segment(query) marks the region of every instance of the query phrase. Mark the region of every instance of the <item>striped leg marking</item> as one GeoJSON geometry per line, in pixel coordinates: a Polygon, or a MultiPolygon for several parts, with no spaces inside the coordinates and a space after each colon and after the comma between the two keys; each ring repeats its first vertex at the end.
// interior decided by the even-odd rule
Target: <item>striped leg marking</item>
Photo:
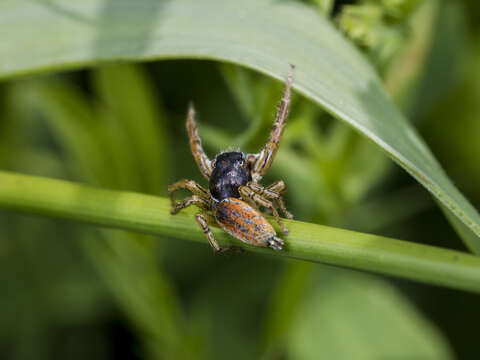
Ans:
{"type": "Polygon", "coordinates": [[[252,200],[257,204],[271,210],[274,217],[277,222],[281,228],[284,234],[288,234],[288,230],[281,220],[281,219],[273,203],[253,191],[253,190],[246,186],[242,186],[238,189],[243,199],[247,201],[252,200]]]}
{"type": "Polygon", "coordinates": [[[286,190],[286,184],[281,180],[272,184],[267,187],[264,187],[258,183],[250,182],[245,185],[261,196],[268,199],[273,199],[287,219],[293,219],[293,215],[287,210],[282,197],[283,192],[286,190]]]}
{"type": "Polygon", "coordinates": [[[215,239],[208,225],[207,219],[205,214],[198,213],[195,217],[197,222],[206,236],[209,243],[215,253],[228,251],[229,250],[236,250],[242,252],[240,251],[244,250],[236,246],[222,247],[220,245],[215,239]]]}
{"type": "Polygon", "coordinates": [[[192,194],[196,195],[205,199],[209,199],[210,197],[209,192],[204,188],[193,180],[188,180],[184,179],[168,186],[168,194],[169,194],[172,206],[175,206],[176,203],[174,198],[174,194],[176,191],[185,189],[190,191],[192,194]]]}
{"type": "Polygon", "coordinates": [[[171,214],[175,214],[179,212],[181,210],[192,205],[195,205],[201,208],[206,210],[210,210],[211,209],[210,202],[207,200],[197,195],[193,195],[193,196],[187,198],[180,202],[176,203],[171,211],[171,214]]]}
{"type": "Polygon", "coordinates": [[[214,252],[218,252],[223,250],[215,239],[208,225],[205,215],[201,214],[196,214],[195,218],[197,222],[200,226],[204,234],[205,234],[210,245],[213,248],[214,252]]]}

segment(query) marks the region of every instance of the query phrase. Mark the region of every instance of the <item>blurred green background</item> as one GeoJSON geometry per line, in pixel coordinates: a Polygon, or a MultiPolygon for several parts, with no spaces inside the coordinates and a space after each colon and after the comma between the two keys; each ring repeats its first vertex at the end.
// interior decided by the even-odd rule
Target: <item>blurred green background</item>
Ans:
{"type": "MultiPolygon", "coordinates": [[[[375,359],[479,359],[480,295],[379,277],[343,269],[251,254],[213,255],[209,245],[96,228],[65,221],[33,217],[0,211],[0,358],[5,359],[375,359]]],[[[238,147],[245,151],[257,151],[266,140],[284,84],[230,64],[187,60],[134,64],[107,64],[88,70],[31,77],[0,83],[0,169],[78,181],[106,188],[136,191],[165,196],[167,185],[183,177],[205,183],[191,157],[184,125],[187,105],[192,100],[197,108],[200,131],[206,150],[211,156],[223,149],[238,147]]],[[[480,5],[475,1],[441,1],[433,5],[414,0],[356,1],[311,0],[303,2],[329,17],[360,48],[378,70],[397,104],[415,125],[461,191],[480,208],[480,146],[480,5]]],[[[426,191],[380,151],[376,146],[299,95],[294,95],[292,110],[278,156],[264,183],[282,179],[288,184],[287,206],[297,219],[450,248],[465,250],[460,240],[426,191]]]]}

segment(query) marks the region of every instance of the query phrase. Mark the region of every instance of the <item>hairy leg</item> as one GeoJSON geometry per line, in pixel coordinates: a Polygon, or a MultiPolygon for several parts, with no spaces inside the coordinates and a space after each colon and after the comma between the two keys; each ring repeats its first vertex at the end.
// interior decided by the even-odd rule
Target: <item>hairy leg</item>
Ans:
{"type": "Polygon", "coordinates": [[[224,252],[230,250],[242,251],[242,249],[238,247],[234,246],[225,247],[221,247],[214,237],[208,225],[207,217],[212,217],[213,219],[213,216],[200,213],[195,216],[197,222],[201,228],[207,238],[208,241],[215,253],[220,252],[224,252]]]}
{"type": "Polygon", "coordinates": [[[254,201],[257,205],[262,206],[271,210],[274,217],[277,222],[280,226],[284,234],[288,234],[288,230],[283,223],[273,203],[261,195],[258,194],[247,186],[241,186],[239,189],[240,195],[241,193],[242,198],[248,201],[247,199],[254,201]]]}
{"type": "Polygon", "coordinates": [[[276,116],[270,135],[269,139],[265,146],[259,154],[249,155],[249,160],[254,163],[252,169],[252,177],[254,182],[258,182],[264,175],[271,165],[278,149],[278,145],[284,130],[289,111],[291,99],[291,86],[293,79],[293,74],[294,66],[290,65],[289,71],[283,94],[276,116]]]}
{"type": "Polygon", "coordinates": [[[197,195],[205,199],[209,199],[210,197],[209,192],[199,184],[192,180],[188,180],[184,179],[168,186],[168,194],[169,194],[172,206],[175,206],[174,192],[185,189],[190,191],[192,194],[197,195]]]}
{"type": "Polygon", "coordinates": [[[197,222],[200,226],[203,232],[207,238],[211,247],[213,248],[214,252],[218,252],[222,250],[221,246],[218,243],[215,239],[208,225],[207,219],[205,215],[200,213],[195,216],[197,222]]]}
{"type": "Polygon", "coordinates": [[[266,187],[266,189],[277,193],[281,195],[284,193],[287,187],[284,181],[283,180],[279,180],[266,187]]]}
{"type": "Polygon", "coordinates": [[[202,173],[203,176],[208,180],[213,170],[212,166],[211,161],[205,153],[202,146],[200,137],[199,137],[196,125],[195,118],[195,112],[194,108],[192,104],[190,104],[187,117],[186,126],[189,138],[189,142],[192,154],[197,165],[202,173]]]}
{"type": "Polygon", "coordinates": [[[258,183],[250,182],[245,185],[256,193],[268,199],[273,199],[287,219],[293,219],[293,215],[287,210],[282,197],[283,192],[286,190],[286,186],[284,182],[280,180],[266,187],[264,187],[258,183]]]}
{"type": "Polygon", "coordinates": [[[180,202],[176,203],[171,211],[171,214],[175,214],[179,212],[181,210],[192,205],[195,205],[203,209],[207,210],[211,210],[211,205],[210,201],[197,195],[193,195],[193,196],[187,198],[180,202]]]}

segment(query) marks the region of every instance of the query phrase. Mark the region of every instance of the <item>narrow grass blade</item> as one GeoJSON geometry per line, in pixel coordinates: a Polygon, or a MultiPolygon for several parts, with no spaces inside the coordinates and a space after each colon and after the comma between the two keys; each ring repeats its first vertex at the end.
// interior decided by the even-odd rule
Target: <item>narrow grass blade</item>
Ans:
{"type": "MultiPolygon", "coordinates": [[[[475,256],[440,248],[313,224],[294,221],[284,221],[291,232],[284,239],[287,245],[283,251],[275,252],[269,249],[248,247],[249,250],[265,254],[283,256],[397,276],[417,281],[471,291],[480,292],[480,259],[475,256]]],[[[105,190],[64,181],[5,172],[0,172],[0,208],[57,217],[93,224],[207,243],[204,234],[196,223],[193,216],[198,210],[192,208],[175,215],[170,215],[170,205],[168,199],[142,194],[105,190]]],[[[221,244],[233,244],[247,247],[234,240],[219,228],[215,227],[212,232],[221,244]]]]}

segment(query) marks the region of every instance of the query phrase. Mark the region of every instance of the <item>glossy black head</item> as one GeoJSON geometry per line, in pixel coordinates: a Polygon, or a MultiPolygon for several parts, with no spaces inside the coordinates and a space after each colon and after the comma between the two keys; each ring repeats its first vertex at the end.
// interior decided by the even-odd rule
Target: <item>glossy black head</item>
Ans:
{"type": "Polygon", "coordinates": [[[210,178],[210,191],[213,198],[219,201],[229,197],[240,198],[240,195],[238,190],[239,186],[244,185],[251,180],[250,170],[248,162],[245,155],[240,152],[226,152],[218,155],[215,160],[214,165],[214,169],[210,178]]]}

